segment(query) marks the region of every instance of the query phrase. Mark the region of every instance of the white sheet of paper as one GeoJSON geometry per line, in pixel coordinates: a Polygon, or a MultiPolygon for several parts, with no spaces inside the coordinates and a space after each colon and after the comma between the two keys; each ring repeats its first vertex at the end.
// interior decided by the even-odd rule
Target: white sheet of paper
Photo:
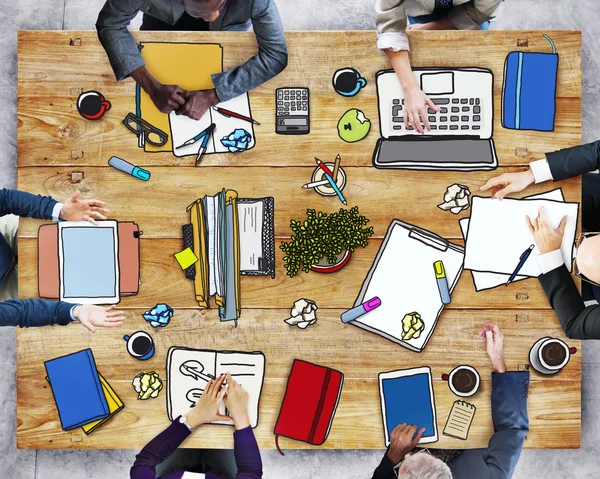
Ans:
{"type": "MultiPolygon", "coordinates": [[[[475,288],[477,292],[506,284],[510,276],[508,275],[493,273],[485,273],[472,271],[472,275],[475,288]]],[[[564,202],[564,197],[561,188],[556,189],[545,193],[530,196],[524,199],[545,199],[564,202]]],[[[458,221],[464,239],[466,239],[470,218],[464,218],[458,221]]],[[[514,282],[529,278],[526,276],[517,275],[513,281],[514,282]]]]}
{"type": "MultiPolygon", "coordinates": [[[[172,420],[178,416],[187,414],[192,406],[192,402],[188,398],[190,391],[196,390],[200,397],[208,381],[209,380],[199,374],[215,377],[227,372],[231,373],[233,379],[239,383],[247,390],[249,395],[248,408],[250,422],[253,429],[258,423],[258,411],[265,370],[265,356],[261,353],[254,353],[202,350],[173,347],[169,350],[167,361],[168,386],[167,405],[168,417],[172,420]],[[181,367],[184,363],[194,366],[199,375],[189,374],[182,374],[181,367]]],[[[226,414],[225,405],[221,404],[220,410],[221,414],[226,414]]],[[[214,424],[234,424],[227,421],[218,421],[214,424]]]]}
{"type": "MultiPolygon", "coordinates": [[[[195,136],[212,124],[216,125],[207,146],[205,154],[229,152],[228,148],[223,146],[220,140],[231,133],[236,129],[245,129],[253,137],[247,149],[253,148],[255,141],[253,123],[233,117],[226,117],[210,108],[200,120],[195,120],[182,115],[178,115],[174,112],[170,113],[169,117],[174,153],[177,157],[197,155],[201,141],[196,142],[182,148],[176,148],[195,136]]],[[[249,98],[247,93],[219,104],[216,106],[251,118],[249,98]]]]}
{"type": "MultiPolygon", "coordinates": [[[[535,218],[538,214],[538,207],[543,205],[550,223],[555,229],[564,215],[568,218],[560,251],[570,272],[572,254],[574,245],[579,207],[579,203],[567,203],[548,200],[520,199],[506,199],[500,200],[473,196],[470,221],[465,247],[465,269],[483,272],[490,272],[511,275],[517,265],[522,254],[534,241],[527,225],[525,217],[535,218]]],[[[538,277],[541,273],[541,268],[535,257],[541,253],[536,246],[520,271],[521,276],[538,277]]]]}
{"type": "Polygon", "coordinates": [[[240,271],[259,271],[259,258],[263,257],[263,230],[264,204],[261,200],[252,203],[244,202],[238,202],[238,212],[240,239],[240,271]]]}
{"type": "Polygon", "coordinates": [[[409,230],[397,224],[393,229],[364,295],[364,301],[377,296],[381,299],[382,305],[354,321],[367,329],[397,341],[402,341],[414,350],[421,350],[427,342],[435,327],[438,317],[444,306],[441,300],[433,265],[435,261],[443,260],[450,292],[457,283],[462,269],[463,253],[452,248],[442,251],[413,238],[409,237],[409,230]],[[417,311],[424,323],[424,329],[419,338],[413,338],[407,341],[402,340],[402,320],[405,315],[417,311]]]}

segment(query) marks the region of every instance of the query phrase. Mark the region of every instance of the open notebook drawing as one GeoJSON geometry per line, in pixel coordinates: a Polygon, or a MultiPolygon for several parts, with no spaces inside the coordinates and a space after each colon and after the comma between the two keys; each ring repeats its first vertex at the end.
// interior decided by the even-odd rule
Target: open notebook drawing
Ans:
{"type": "Polygon", "coordinates": [[[416,352],[420,352],[425,347],[433,332],[444,306],[442,302],[433,265],[437,261],[443,261],[451,294],[459,279],[463,262],[463,248],[448,241],[430,232],[395,219],[390,225],[383,242],[364,282],[354,305],[356,306],[377,295],[381,300],[381,306],[374,310],[349,323],[377,334],[416,352]],[[406,315],[417,312],[420,316],[425,328],[410,338],[403,339],[403,319],[406,315]]]}
{"type": "MultiPolygon", "coordinates": [[[[532,219],[538,216],[538,207],[543,205],[550,223],[555,229],[564,215],[568,217],[561,247],[561,251],[567,270],[571,270],[571,262],[577,225],[579,204],[549,200],[531,199],[512,199],[506,198],[500,201],[490,198],[475,196],[472,200],[471,213],[465,246],[465,269],[483,272],[490,272],[510,275],[514,270],[522,254],[534,241],[526,222],[526,215],[532,219]]],[[[540,253],[537,245],[519,272],[521,276],[538,277],[542,272],[540,265],[536,258],[540,253]]]]}
{"type": "MultiPolygon", "coordinates": [[[[243,129],[250,133],[252,139],[247,148],[253,148],[255,141],[253,123],[233,117],[227,117],[210,108],[200,120],[195,120],[182,115],[178,115],[173,111],[169,116],[169,121],[173,144],[173,154],[178,157],[193,155],[197,155],[201,141],[181,148],[176,148],[194,137],[214,123],[215,128],[210,137],[205,154],[218,153],[225,153],[229,151],[227,147],[223,146],[220,140],[237,129],[243,129]]],[[[251,118],[250,102],[247,93],[221,103],[216,106],[251,118]]]]}
{"type": "MultiPolygon", "coordinates": [[[[170,421],[181,415],[187,414],[200,398],[208,381],[228,372],[249,393],[248,410],[251,425],[254,429],[258,424],[259,403],[265,374],[265,356],[260,352],[246,352],[224,351],[192,349],[180,347],[171,347],[168,352],[166,367],[168,388],[167,393],[167,411],[170,421]]],[[[220,414],[228,414],[223,402],[219,410],[220,414]]],[[[230,421],[218,421],[214,424],[220,424],[233,425],[230,421]]]]}
{"type": "MultiPolygon", "coordinates": [[[[510,277],[510,275],[506,274],[490,273],[471,271],[475,288],[477,292],[505,285],[510,277]]],[[[561,187],[557,189],[544,193],[527,197],[523,199],[545,199],[564,202],[564,198],[561,187]]],[[[469,225],[469,218],[464,218],[459,220],[459,223],[463,238],[466,239],[469,225]]],[[[513,281],[514,282],[529,278],[526,276],[517,275],[513,281]]]]}

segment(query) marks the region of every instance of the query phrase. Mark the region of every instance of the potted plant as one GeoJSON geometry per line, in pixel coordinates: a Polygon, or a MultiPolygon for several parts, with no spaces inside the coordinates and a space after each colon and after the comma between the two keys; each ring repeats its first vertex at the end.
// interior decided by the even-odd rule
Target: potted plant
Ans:
{"type": "Polygon", "coordinates": [[[301,270],[305,272],[314,271],[324,273],[328,273],[340,270],[347,264],[355,248],[359,246],[366,247],[369,239],[374,233],[373,227],[365,227],[370,220],[359,214],[359,209],[355,206],[349,210],[341,208],[338,212],[329,214],[321,212],[317,212],[313,209],[307,209],[305,221],[290,220],[290,226],[293,232],[290,241],[281,241],[280,248],[284,253],[284,265],[288,276],[293,277],[301,270]]]}

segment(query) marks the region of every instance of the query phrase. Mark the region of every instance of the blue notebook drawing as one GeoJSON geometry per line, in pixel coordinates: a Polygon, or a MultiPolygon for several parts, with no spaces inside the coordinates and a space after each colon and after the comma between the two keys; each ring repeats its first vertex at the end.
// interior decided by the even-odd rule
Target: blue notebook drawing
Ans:
{"type": "Polygon", "coordinates": [[[419,367],[379,374],[379,384],[382,414],[386,446],[390,445],[390,436],[394,428],[400,424],[405,423],[418,426],[418,428],[426,428],[419,444],[438,442],[438,436],[436,414],[431,371],[430,367],[419,367]]]}
{"type": "Polygon", "coordinates": [[[70,430],[100,419],[104,419],[110,415],[110,410],[103,392],[93,355],[90,348],[44,362],[48,378],[59,414],[62,430],[70,430]]]}
{"type": "Polygon", "coordinates": [[[505,60],[503,89],[502,96],[502,127],[509,129],[545,131],[553,131],[556,108],[556,96],[558,65],[559,58],[554,43],[548,36],[544,35],[552,47],[552,53],[522,52],[510,52],[505,60]]]}

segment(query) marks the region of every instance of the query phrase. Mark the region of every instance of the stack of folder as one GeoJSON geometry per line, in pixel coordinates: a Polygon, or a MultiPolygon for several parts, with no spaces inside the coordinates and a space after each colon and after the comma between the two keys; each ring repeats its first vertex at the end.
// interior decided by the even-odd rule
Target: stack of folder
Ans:
{"type": "Polygon", "coordinates": [[[63,430],[70,430],[81,426],[85,433],[89,434],[107,421],[125,406],[113,389],[101,374],[97,371],[95,361],[91,349],[87,349],[44,362],[47,374],[46,378],[51,387],[63,430]]]}

